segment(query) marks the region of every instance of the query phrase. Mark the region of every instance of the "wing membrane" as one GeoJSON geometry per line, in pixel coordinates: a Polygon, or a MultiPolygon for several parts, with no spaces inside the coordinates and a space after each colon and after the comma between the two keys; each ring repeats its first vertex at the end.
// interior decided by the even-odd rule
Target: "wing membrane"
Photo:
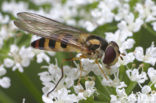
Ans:
{"type": "Polygon", "coordinates": [[[47,37],[51,37],[51,35],[53,35],[60,31],[65,30],[69,31],[74,32],[80,33],[81,31],[73,27],[69,26],[67,26],[54,20],[35,14],[26,12],[22,12],[17,14],[18,16],[18,18],[15,22],[14,20],[15,25],[21,29],[22,29],[31,33],[33,33],[37,35],[45,37],[45,36],[47,37]]]}
{"type": "Polygon", "coordinates": [[[74,28],[75,27],[68,26],[54,20],[44,17],[43,16],[32,13],[24,12],[20,12],[22,13],[18,13],[17,16],[18,16],[17,20],[14,21],[14,24],[19,28],[23,30],[31,33],[42,37],[49,38],[62,41],[68,43],[69,43],[72,45],[79,47],[79,48],[82,47],[82,43],[81,45],[78,41],[75,40],[79,38],[79,34],[83,32],[78,29],[74,28]],[[70,42],[68,40],[68,36],[67,39],[57,38],[61,35],[66,35],[64,34],[68,34],[72,35],[73,40],[72,38],[70,41],[70,42]]]}

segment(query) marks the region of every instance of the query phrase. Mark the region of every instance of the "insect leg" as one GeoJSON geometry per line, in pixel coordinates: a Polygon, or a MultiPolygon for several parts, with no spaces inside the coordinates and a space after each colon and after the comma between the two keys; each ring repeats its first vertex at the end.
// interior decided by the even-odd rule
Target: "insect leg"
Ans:
{"type": "Polygon", "coordinates": [[[81,57],[76,57],[69,59],[65,59],[68,61],[72,61],[79,60],[80,62],[79,66],[80,70],[80,76],[78,80],[77,84],[80,84],[80,81],[82,77],[82,73],[83,69],[81,59],[84,58],[88,58],[84,55],[79,56],[81,57]]]}
{"type": "Polygon", "coordinates": [[[97,60],[95,60],[95,62],[98,66],[101,71],[104,75],[104,76],[106,79],[107,80],[109,79],[107,77],[103,70],[99,64],[99,61],[97,60]]]}
{"type": "Polygon", "coordinates": [[[62,64],[61,71],[61,76],[59,80],[54,87],[54,88],[47,93],[47,97],[49,97],[49,94],[53,92],[57,87],[60,82],[63,78],[64,76],[63,66],[62,64]]]}
{"type": "Polygon", "coordinates": [[[83,68],[82,67],[81,59],[80,61],[80,65],[79,63],[80,71],[80,76],[77,83],[79,85],[81,80],[83,68]]]}

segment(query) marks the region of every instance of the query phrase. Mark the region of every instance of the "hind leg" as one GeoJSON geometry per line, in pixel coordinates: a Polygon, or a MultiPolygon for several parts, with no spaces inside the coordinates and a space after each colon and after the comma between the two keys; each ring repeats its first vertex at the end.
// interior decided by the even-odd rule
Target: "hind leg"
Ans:
{"type": "Polygon", "coordinates": [[[79,65],[80,71],[80,76],[78,80],[77,84],[81,84],[80,83],[82,77],[82,73],[83,69],[81,59],[86,58],[88,58],[84,55],[79,56],[81,57],[75,57],[70,59],[66,59],[66,61],[74,61],[79,60],[80,61],[79,65]]]}
{"type": "Polygon", "coordinates": [[[98,67],[103,74],[107,81],[109,79],[107,77],[103,70],[99,64],[99,62],[96,58],[95,62],[98,66],[98,67]]]}

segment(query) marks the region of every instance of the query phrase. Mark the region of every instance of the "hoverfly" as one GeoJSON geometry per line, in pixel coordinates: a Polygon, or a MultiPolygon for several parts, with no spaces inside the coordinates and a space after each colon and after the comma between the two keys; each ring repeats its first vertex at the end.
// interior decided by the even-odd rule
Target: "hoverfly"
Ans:
{"type": "MultiPolygon", "coordinates": [[[[96,60],[96,62],[98,65],[101,71],[103,71],[102,70],[98,63],[98,60],[100,60],[108,67],[115,64],[118,60],[118,58],[120,55],[119,47],[118,46],[116,42],[112,41],[109,43],[104,39],[98,36],[87,33],[80,30],[76,28],[69,26],[63,24],[54,20],[48,18],[37,14],[25,12],[21,12],[17,14],[18,18],[14,22],[15,25],[19,28],[30,33],[43,37],[31,43],[31,46],[37,49],[44,50],[54,51],[59,52],[78,52],[82,54],[79,58],[74,58],[71,60],[79,60],[83,58],[87,58],[96,60]]],[[[56,87],[60,81],[63,77],[63,68],[62,70],[62,75],[60,79],[56,85],[48,94],[52,92],[56,87]]]]}

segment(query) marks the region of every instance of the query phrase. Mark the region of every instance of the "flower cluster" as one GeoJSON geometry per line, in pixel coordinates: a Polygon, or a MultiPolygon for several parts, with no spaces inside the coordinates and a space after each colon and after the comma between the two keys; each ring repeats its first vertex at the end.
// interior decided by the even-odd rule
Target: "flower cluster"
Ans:
{"type": "MultiPolygon", "coordinates": [[[[156,39],[152,39],[156,36],[156,4],[154,1],[150,0],[139,1],[133,2],[129,0],[60,0],[56,1],[52,0],[30,0],[30,5],[25,1],[21,1],[17,3],[13,1],[9,2],[5,1],[2,2],[2,11],[7,14],[0,13],[0,52],[4,54],[0,54],[1,59],[0,60],[0,86],[4,88],[9,88],[11,84],[10,79],[7,75],[7,69],[5,68],[10,68],[14,71],[18,69],[19,72],[24,72],[24,68],[30,66],[33,59],[36,60],[35,64],[42,64],[41,68],[44,70],[38,74],[43,85],[42,92],[43,90],[42,99],[45,103],[73,103],[81,101],[90,99],[104,102],[119,103],[137,103],[148,102],[152,103],[156,102],[156,94],[155,90],[156,86],[156,67],[155,69],[156,61],[156,50],[155,41],[148,40],[147,42],[148,46],[140,45],[141,43],[144,44],[143,37],[146,36],[151,37],[152,40],[156,40],[156,39]],[[57,65],[60,63],[53,63],[50,57],[54,57],[56,52],[48,51],[36,50],[32,48],[27,46],[27,44],[20,44],[16,37],[21,37],[27,33],[19,31],[11,21],[12,17],[16,17],[16,13],[23,11],[33,12],[45,16],[49,17],[56,20],[72,26],[77,26],[87,30],[87,31],[95,33],[97,32],[102,34],[96,34],[106,38],[107,42],[115,41],[118,45],[121,53],[126,55],[122,56],[123,60],[119,58],[116,64],[112,66],[108,69],[103,63],[97,64],[95,60],[85,59],[80,60],[82,68],[80,67],[80,63],[73,61],[74,67],[67,65],[61,68],[57,65]],[[64,71],[63,79],[61,80],[56,89],[47,96],[47,93],[53,89],[59,80],[62,74],[61,69],[65,70],[64,71]],[[33,4],[41,8],[33,9],[29,6],[33,4]],[[45,8],[45,5],[51,6],[49,8],[45,8]],[[103,72],[99,69],[102,68],[103,72]],[[44,65],[41,63],[45,63],[44,65]]],[[[31,37],[27,35],[25,36],[29,38],[28,42],[33,41],[40,37],[34,36],[31,37]]],[[[25,99],[22,101],[25,102],[25,99]]]]}

